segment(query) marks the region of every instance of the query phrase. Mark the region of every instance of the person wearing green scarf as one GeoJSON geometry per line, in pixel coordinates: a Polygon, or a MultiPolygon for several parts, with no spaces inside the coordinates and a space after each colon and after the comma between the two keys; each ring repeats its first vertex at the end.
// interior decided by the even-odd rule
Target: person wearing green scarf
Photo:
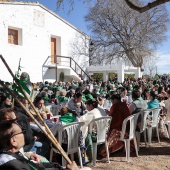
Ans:
{"type": "Polygon", "coordinates": [[[133,102],[130,104],[129,108],[130,114],[134,114],[144,110],[147,109],[148,105],[147,107],[147,102],[144,100],[143,99],[141,96],[141,93],[139,89],[136,89],[132,91],[132,98],[133,102]]]}
{"type": "Polygon", "coordinates": [[[71,113],[70,114],[69,112],[65,114],[59,118],[60,121],[65,123],[68,124],[74,122],[75,122],[76,118],[76,116],[71,113]]]}
{"type": "Polygon", "coordinates": [[[60,112],[61,116],[59,119],[60,121],[66,124],[72,123],[77,121],[76,114],[76,112],[70,110],[66,107],[65,107],[63,108],[62,108],[60,112]]]}
{"type": "Polygon", "coordinates": [[[67,97],[58,95],[57,98],[60,103],[67,102],[68,100],[68,98],[67,97]]]}
{"type": "Polygon", "coordinates": [[[67,90],[63,89],[61,90],[60,91],[59,95],[56,96],[57,99],[59,104],[63,103],[68,102],[68,98],[64,96],[66,96],[66,91],[67,90]]]}

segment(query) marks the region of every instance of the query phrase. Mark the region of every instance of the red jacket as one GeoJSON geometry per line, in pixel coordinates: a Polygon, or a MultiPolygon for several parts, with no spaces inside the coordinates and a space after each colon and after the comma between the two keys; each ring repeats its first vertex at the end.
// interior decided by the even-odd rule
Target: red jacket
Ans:
{"type": "Polygon", "coordinates": [[[125,118],[126,118],[131,115],[130,114],[130,113],[128,108],[125,102],[121,102],[113,104],[110,110],[109,116],[113,117],[112,118],[112,121],[110,126],[110,130],[114,129],[121,130],[122,128],[122,124],[125,118]]]}

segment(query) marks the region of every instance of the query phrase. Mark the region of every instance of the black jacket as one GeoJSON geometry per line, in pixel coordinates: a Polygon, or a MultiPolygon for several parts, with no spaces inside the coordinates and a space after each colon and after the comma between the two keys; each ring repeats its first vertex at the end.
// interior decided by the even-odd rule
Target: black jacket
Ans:
{"type": "Polygon", "coordinates": [[[26,152],[30,151],[33,146],[35,142],[34,135],[33,137],[33,132],[30,125],[29,120],[29,118],[21,111],[23,110],[17,109],[16,108],[15,114],[16,112],[16,116],[18,117],[17,123],[18,121],[18,123],[21,127],[22,129],[26,130],[26,134],[24,134],[25,142],[24,151],[26,152]]]}
{"type": "Polygon", "coordinates": [[[14,153],[6,152],[4,153],[0,153],[1,160],[0,161],[0,170],[70,170],[68,169],[63,169],[59,164],[55,163],[37,163],[37,164],[30,161],[26,159],[22,156],[21,157],[20,152],[14,153]],[[8,159],[9,157],[9,161],[8,159]]]}

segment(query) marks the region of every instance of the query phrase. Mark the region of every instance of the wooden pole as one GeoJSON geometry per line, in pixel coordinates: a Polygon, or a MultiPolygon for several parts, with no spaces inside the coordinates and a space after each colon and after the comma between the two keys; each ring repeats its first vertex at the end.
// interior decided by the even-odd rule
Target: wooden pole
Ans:
{"type": "MultiPolygon", "coordinates": [[[[41,116],[39,112],[38,112],[33,104],[28,97],[26,93],[20,84],[16,81],[16,84],[19,86],[27,100],[35,112],[36,113],[43,124],[45,128],[47,131],[47,132],[43,130],[42,126],[39,123],[34,117],[26,108],[13,94],[8,88],[6,85],[3,85],[8,92],[14,97],[15,97],[16,100],[27,113],[34,121],[38,126],[51,141],[59,152],[61,153],[68,162],[70,164],[72,163],[70,159],[63,149],[60,145],[57,140],[54,136],[49,128],[41,116]]],[[[5,60],[2,56],[1,54],[0,57],[6,67],[13,78],[14,79],[15,77],[5,60]]]]}

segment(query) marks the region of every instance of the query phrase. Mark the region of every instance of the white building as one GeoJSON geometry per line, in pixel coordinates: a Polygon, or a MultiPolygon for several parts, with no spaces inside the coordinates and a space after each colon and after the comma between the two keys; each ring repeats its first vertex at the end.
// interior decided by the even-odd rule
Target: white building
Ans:
{"type": "MultiPolygon", "coordinates": [[[[78,36],[84,40],[85,44],[80,42],[81,48],[88,52],[89,37],[84,33],[66,21],[56,14],[37,2],[33,3],[27,2],[0,2],[0,52],[14,73],[17,71],[20,58],[21,58],[21,70],[29,73],[32,82],[36,82],[44,80],[51,80],[55,81],[57,76],[58,78],[62,71],[65,75],[65,81],[69,81],[70,77],[79,79],[74,71],[75,65],[70,70],[70,59],[62,58],[57,59],[57,63],[54,57],[47,57],[52,55],[65,56],[70,56],[70,52],[72,47],[70,46],[71,42],[76,41],[78,36]],[[62,63],[66,63],[68,60],[67,64],[60,64],[62,63]]],[[[0,79],[7,81],[12,81],[12,77],[8,72],[1,60],[0,63],[0,79]]],[[[81,60],[85,61],[85,55],[81,60]]],[[[75,64],[72,60],[73,65],[75,64]]]]}
{"type": "Polygon", "coordinates": [[[110,72],[111,73],[117,73],[118,77],[118,82],[123,82],[124,80],[124,74],[127,73],[133,73],[135,74],[135,78],[140,78],[142,77],[142,73],[140,67],[126,66],[124,65],[126,64],[124,64],[120,62],[120,63],[116,65],[116,64],[108,66],[90,66],[86,68],[86,72],[91,75],[93,75],[93,73],[103,73],[103,80],[104,82],[108,81],[109,77],[108,78],[110,72]]]}

